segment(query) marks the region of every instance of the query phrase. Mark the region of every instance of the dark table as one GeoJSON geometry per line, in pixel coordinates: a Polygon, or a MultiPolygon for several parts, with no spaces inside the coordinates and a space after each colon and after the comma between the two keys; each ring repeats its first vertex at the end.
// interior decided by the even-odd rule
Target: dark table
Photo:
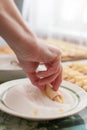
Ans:
{"type": "Polygon", "coordinates": [[[66,118],[53,120],[37,121],[28,120],[13,116],[5,113],[1,111],[0,112],[0,130],[87,130],[87,108],[86,108],[77,114],[66,118]]]}

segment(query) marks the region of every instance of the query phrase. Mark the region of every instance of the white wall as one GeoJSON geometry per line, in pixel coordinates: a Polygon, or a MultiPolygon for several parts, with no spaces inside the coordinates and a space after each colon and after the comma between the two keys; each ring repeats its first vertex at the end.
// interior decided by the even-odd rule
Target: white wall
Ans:
{"type": "Polygon", "coordinates": [[[63,35],[64,39],[66,37],[69,39],[74,39],[78,40],[82,42],[83,40],[86,41],[87,41],[87,35],[86,37],[87,31],[87,0],[24,0],[24,7],[22,12],[24,17],[28,24],[35,33],[40,36],[45,35],[49,36],[50,37],[62,37],[63,35]]]}

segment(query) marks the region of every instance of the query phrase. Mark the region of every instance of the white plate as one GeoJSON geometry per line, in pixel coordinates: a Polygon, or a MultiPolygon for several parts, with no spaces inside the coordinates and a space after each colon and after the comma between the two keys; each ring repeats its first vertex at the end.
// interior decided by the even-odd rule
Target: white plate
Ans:
{"type": "Polygon", "coordinates": [[[20,79],[7,82],[0,85],[0,109],[5,112],[16,116],[28,119],[40,120],[51,119],[56,119],[70,116],[74,114],[75,114],[83,109],[87,106],[87,95],[85,91],[79,87],[75,85],[65,81],[63,81],[59,90],[63,94],[64,98],[64,103],[62,104],[55,102],[51,100],[47,97],[36,87],[32,85],[30,81],[26,78],[24,79],[20,79]]]}
{"type": "Polygon", "coordinates": [[[18,61],[15,55],[11,55],[7,54],[9,55],[5,54],[1,54],[0,57],[0,64],[1,62],[0,67],[0,82],[2,82],[10,80],[19,78],[24,77],[25,77],[25,75],[22,70],[18,65],[18,63],[17,65],[18,61]]]}

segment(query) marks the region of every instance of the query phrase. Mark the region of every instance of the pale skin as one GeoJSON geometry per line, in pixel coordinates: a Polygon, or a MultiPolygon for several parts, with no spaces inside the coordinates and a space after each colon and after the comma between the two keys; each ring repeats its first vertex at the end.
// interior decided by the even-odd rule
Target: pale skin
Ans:
{"type": "Polygon", "coordinates": [[[49,45],[39,40],[35,34],[31,31],[22,17],[15,4],[13,0],[0,0],[0,34],[6,41],[11,48],[12,48],[16,55],[19,61],[20,65],[23,69],[26,74],[31,81],[33,85],[37,86],[38,87],[42,90],[45,89],[46,84],[50,83],[53,87],[53,90],[58,90],[60,83],[61,85],[62,78],[62,74],[61,57],[61,53],[59,49],[53,46],[49,46],[49,45]],[[36,72],[37,68],[41,63],[46,66],[47,70],[36,72]],[[41,78],[42,77],[44,78],[41,78]]]}

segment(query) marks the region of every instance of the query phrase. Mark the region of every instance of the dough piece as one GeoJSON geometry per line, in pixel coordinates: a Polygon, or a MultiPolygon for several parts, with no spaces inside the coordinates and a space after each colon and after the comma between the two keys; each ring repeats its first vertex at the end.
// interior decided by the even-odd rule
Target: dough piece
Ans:
{"type": "Polygon", "coordinates": [[[84,74],[87,74],[87,64],[82,64],[84,63],[75,62],[77,63],[73,63],[69,65],[69,67],[75,70],[84,74]]]}
{"type": "Polygon", "coordinates": [[[87,91],[87,75],[83,75],[83,74],[75,70],[73,70],[73,69],[66,66],[64,67],[63,68],[63,80],[65,80],[75,84],[82,88],[86,91],[87,91]]]}
{"type": "Polygon", "coordinates": [[[87,59],[87,47],[82,45],[80,45],[70,42],[56,39],[52,39],[48,38],[49,39],[44,39],[43,41],[48,44],[51,44],[59,48],[60,50],[61,48],[62,53],[61,60],[63,61],[67,61],[81,59],[87,59]]]}
{"type": "Polygon", "coordinates": [[[0,46],[0,54],[14,54],[13,50],[8,46],[6,45],[2,46],[0,46]]]}
{"type": "Polygon", "coordinates": [[[48,96],[51,100],[61,103],[65,102],[64,101],[64,100],[63,96],[60,92],[56,91],[53,90],[51,84],[48,84],[46,87],[45,91],[44,92],[46,96],[48,96]]]}

